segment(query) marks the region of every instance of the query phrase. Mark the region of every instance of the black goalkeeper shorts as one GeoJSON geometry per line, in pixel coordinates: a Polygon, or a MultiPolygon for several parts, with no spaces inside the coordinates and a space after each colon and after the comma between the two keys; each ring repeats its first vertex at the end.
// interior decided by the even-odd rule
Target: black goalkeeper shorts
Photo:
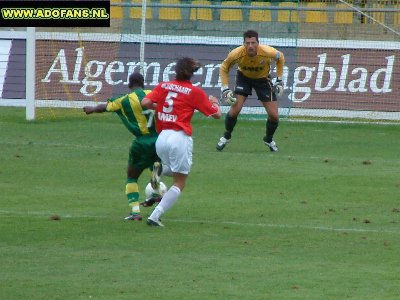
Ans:
{"type": "Polygon", "coordinates": [[[238,70],[236,77],[236,86],[234,91],[236,95],[237,94],[242,95],[246,97],[252,94],[252,89],[254,89],[258,98],[262,102],[277,101],[277,97],[273,90],[273,86],[270,77],[264,78],[259,78],[255,79],[249,78],[245,76],[238,70]]]}

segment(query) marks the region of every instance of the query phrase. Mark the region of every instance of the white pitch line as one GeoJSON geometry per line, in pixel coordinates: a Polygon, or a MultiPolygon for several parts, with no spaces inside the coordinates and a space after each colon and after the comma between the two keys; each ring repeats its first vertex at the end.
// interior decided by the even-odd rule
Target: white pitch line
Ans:
{"type": "Polygon", "coordinates": [[[351,232],[381,233],[400,234],[400,231],[382,230],[367,229],[351,228],[338,228],[319,226],[298,225],[278,224],[252,223],[245,223],[230,221],[215,221],[187,220],[171,219],[173,220],[168,219],[168,221],[174,222],[191,223],[200,223],[213,224],[217,225],[220,224],[242,226],[251,226],[262,227],[292,229],[318,230],[323,231],[351,232]]]}
{"type": "MultiPolygon", "coordinates": [[[[247,223],[231,221],[220,221],[198,220],[176,219],[171,219],[167,218],[169,219],[164,219],[168,222],[174,222],[198,224],[221,225],[229,225],[240,226],[259,227],[274,228],[293,229],[297,229],[319,231],[347,232],[376,233],[400,234],[400,231],[384,230],[371,229],[353,228],[337,228],[321,226],[298,225],[280,224],[252,223],[247,223]]],[[[19,215],[27,215],[44,217],[48,217],[57,213],[46,212],[18,212],[14,211],[0,210],[0,214],[19,215]]],[[[65,214],[59,213],[60,217],[69,219],[78,218],[110,218],[106,216],[92,215],[81,215],[65,214]]]]}

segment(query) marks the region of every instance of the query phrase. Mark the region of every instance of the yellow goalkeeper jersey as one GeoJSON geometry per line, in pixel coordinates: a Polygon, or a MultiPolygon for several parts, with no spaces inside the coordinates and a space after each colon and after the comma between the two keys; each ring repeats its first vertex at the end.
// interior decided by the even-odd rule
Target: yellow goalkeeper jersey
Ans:
{"type": "Polygon", "coordinates": [[[222,86],[228,86],[229,80],[229,71],[234,65],[238,64],[238,70],[243,73],[243,75],[249,78],[255,79],[268,77],[271,67],[271,61],[276,64],[278,78],[283,76],[283,69],[285,61],[283,53],[270,46],[264,45],[258,45],[257,54],[254,58],[247,55],[244,45],[242,45],[232,50],[227,57],[222,63],[220,69],[220,75],[222,86]]]}

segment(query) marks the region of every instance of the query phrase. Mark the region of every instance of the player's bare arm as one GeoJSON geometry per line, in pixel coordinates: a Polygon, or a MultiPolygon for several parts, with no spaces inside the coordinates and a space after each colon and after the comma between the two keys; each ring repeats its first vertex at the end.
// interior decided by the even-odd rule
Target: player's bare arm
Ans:
{"type": "Polygon", "coordinates": [[[152,109],[154,110],[156,106],[156,103],[152,102],[150,99],[145,97],[141,102],[142,107],[144,107],[148,109],[152,109]]]}
{"type": "Polygon", "coordinates": [[[97,113],[102,113],[106,111],[107,104],[100,104],[96,106],[87,106],[83,107],[83,111],[88,115],[88,114],[97,113]]]}
{"type": "Polygon", "coordinates": [[[219,106],[219,101],[215,96],[211,95],[209,97],[209,101],[211,102],[213,106],[217,108],[218,110],[217,112],[211,115],[210,116],[216,119],[219,119],[220,118],[222,114],[219,106]]]}

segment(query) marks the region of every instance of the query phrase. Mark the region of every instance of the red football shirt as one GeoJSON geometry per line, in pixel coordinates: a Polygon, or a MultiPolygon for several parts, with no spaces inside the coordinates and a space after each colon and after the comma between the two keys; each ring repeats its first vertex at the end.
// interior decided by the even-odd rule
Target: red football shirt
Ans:
{"type": "Polygon", "coordinates": [[[175,80],[170,82],[161,82],[145,97],[157,104],[155,111],[156,115],[156,126],[158,133],[166,129],[170,129],[179,131],[182,130],[188,135],[192,135],[192,130],[191,119],[195,110],[197,110],[208,116],[218,112],[218,108],[212,105],[208,98],[207,94],[200,88],[194,85],[189,81],[179,81],[175,80]]]}

